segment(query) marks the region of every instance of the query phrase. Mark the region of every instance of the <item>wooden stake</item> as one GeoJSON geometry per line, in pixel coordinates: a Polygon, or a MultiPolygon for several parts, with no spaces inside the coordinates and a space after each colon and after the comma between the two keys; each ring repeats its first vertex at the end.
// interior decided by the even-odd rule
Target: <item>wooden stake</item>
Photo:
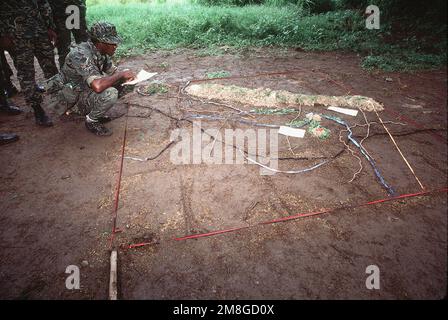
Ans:
{"type": "Polygon", "coordinates": [[[117,252],[118,251],[114,250],[111,252],[110,265],[110,273],[109,294],[109,299],[112,300],[117,300],[118,293],[117,284],[117,252]]]}

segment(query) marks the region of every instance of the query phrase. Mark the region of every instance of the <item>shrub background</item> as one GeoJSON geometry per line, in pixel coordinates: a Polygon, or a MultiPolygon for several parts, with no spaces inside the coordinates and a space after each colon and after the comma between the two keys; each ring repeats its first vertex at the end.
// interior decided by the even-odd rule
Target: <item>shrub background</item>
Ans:
{"type": "Polygon", "coordinates": [[[108,20],[116,25],[124,40],[117,53],[119,56],[138,54],[155,49],[172,49],[181,47],[214,49],[220,46],[230,46],[237,49],[255,46],[299,47],[305,50],[340,50],[356,52],[363,56],[362,66],[369,69],[379,68],[388,71],[408,71],[438,67],[446,63],[446,1],[436,0],[426,2],[413,0],[375,0],[381,11],[381,30],[366,30],[364,10],[370,1],[362,0],[175,0],[87,0],[88,10],[88,23],[100,20],[108,20]]]}

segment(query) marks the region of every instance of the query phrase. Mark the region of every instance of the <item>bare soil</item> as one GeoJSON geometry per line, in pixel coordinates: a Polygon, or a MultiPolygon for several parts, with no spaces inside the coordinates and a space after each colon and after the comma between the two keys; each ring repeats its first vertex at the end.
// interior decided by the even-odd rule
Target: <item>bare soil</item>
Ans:
{"type": "MultiPolygon", "coordinates": [[[[255,225],[260,222],[347,204],[356,204],[389,197],[378,182],[369,163],[362,157],[362,171],[353,181],[348,182],[359,168],[359,160],[346,151],[329,163],[315,170],[300,174],[260,175],[259,167],[251,164],[208,165],[204,164],[175,165],[171,162],[169,149],[154,160],[143,162],[124,159],[117,225],[123,231],[115,235],[114,245],[119,249],[119,294],[121,299],[436,299],[446,297],[447,277],[447,193],[437,193],[353,209],[348,209],[275,224],[255,225]],[[366,267],[377,264],[381,273],[381,290],[366,290],[366,267]],[[190,240],[174,241],[176,237],[250,225],[254,227],[230,233],[190,240]],[[144,247],[128,249],[128,244],[150,242],[144,247]]],[[[95,137],[85,129],[82,121],[67,121],[48,110],[56,122],[53,128],[37,128],[28,109],[26,113],[15,117],[0,116],[0,132],[18,132],[21,141],[0,147],[0,299],[106,299],[108,295],[110,240],[113,223],[113,209],[126,116],[120,117],[108,124],[115,134],[107,138],[95,137]],[[81,290],[66,290],[65,271],[68,265],[78,265],[81,271],[81,290]]],[[[370,73],[361,69],[357,55],[337,53],[311,53],[274,49],[255,49],[239,53],[229,52],[219,56],[204,56],[193,50],[158,52],[122,60],[120,66],[159,73],[154,79],[169,84],[169,92],[145,97],[134,93],[122,99],[110,113],[116,116],[123,115],[129,105],[125,156],[154,157],[170,142],[171,132],[178,127],[192,131],[191,122],[172,120],[192,113],[227,116],[236,111],[229,108],[195,101],[178,92],[189,80],[206,78],[208,72],[227,71],[234,77],[264,74],[259,76],[216,80],[212,83],[253,88],[262,87],[299,93],[332,95],[359,94],[380,101],[386,109],[380,114],[384,121],[402,122],[407,125],[387,124],[404,154],[427,190],[443,189],[447,184],[447,69],[413,73],[370,73]],[[404,120],[418,121],[423,127],[417,127],[404,120]],[[294,70],[287,74],[264,75],[294,70]],[[406,118],[397,120],[397,113],[406,118]]],[[[384,178],[400,194],[420,192],[421,188],[380,125],[371,125],[370,136],[363,144],[375,160],[384,178]]],[[[330,138],[322,141],[308,135],[303,139],[290,138],[295,155],[291,153],[284,138],[279,139],[281,157],[304,157],[309,159],[278,161],[281,170],[304,169],[345,149],[338,137],[342,127],[328,121],[324,123],[331,131],[330,138]]],[[[235,122],[201,120],[203,128],[252,128],[235,122]]],[[[261,123],[287,123],[296,115],[246,117],[261,123]]],[[[356,118],[338,115],[352,125],[366,123],[360,113],[356,118]]],[[[366,127],[358,127],[353,130],[359,141],[366,133],[366,127]]],[[[307,108],[302,109],[302,116],[311,111],[327,113],[324,108],[307,108]]],[[[373,113],[365,113],[369,121],[379,121],[373,113]]],[[[21,95],[13,100],[23,106],[21,95]]],[[[247,111],[249,106],[234,106],[247,111]]]]}

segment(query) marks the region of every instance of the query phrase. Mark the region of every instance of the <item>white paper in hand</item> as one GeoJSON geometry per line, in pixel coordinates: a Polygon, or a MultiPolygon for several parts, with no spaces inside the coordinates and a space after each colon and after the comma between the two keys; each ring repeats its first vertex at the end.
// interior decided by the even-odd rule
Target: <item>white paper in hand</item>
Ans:
{"type": "Polygon", "coordinates": [[[141,70],[137,75],[135,79],[122,84],[123,85],[134,85],[141,82],[145,81],[156,75],[158,73],[150,73],[144,70],[141,70]]]}

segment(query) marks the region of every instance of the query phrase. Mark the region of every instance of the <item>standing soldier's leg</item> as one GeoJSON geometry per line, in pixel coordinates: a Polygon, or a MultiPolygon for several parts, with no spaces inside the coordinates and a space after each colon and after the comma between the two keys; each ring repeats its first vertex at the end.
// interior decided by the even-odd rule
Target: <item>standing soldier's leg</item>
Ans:
{"type": "Polygon", "coordinates": [[[53,125],[51,121],[45,113],[41,106],[42,100],[41,94],[36,90],[35,81],[34,54],[33,39],[16,39],[15,63],[18,77],[22,90],[24,94],[26,103],[34,110],[35,119],[37,124],[43,126],[51,126],[53,125]]]}
{"type": "Polygon", "coordinates": [[[68,30],[66,26],[66,22],[64,18],[65,14],[64,13],[63,17],[58,17],[57,19],[53,19],[56,25],[56,30],[57,36],[58,36],[56,45],[57,47],[59,58],[59,66],[61,69],[63,65],[66,57],[70,50],[71,40],[71,34],[70,30],[68,30]]]}
{"type": "Polygon", "coordinates": [[[11,85],[10,80],[10,75],[8,72],[9,66],[6,59],[0,59],[0,111],[4,112],[10,115],[20,114],[22,111],[12,103],[8,99],[8,93],[9,85],[11,85]]]}
{"type": "MultiPolygon", "coordinates": [[[[0,61],[0,111],[5,112],[9,114],[11,114],[9,109],[8,106],[8,102],[6,94],[6,89],[4,81],[2,81],[2,78],[6,75],[1,71],[4,71],[4,66],[1,58],[0,61]]],[[[0,145],[2,145],[13,142],[18,140],[19,138],[16,134],[10,133],[1,133],[0,131],[0,145]]],[[[20,113],[20,109],[19,112],[17,113],[20,113]]]]}
{"type": "Polygon", "coordinates": [[[2,72],[1,76],[2,74],[2,79],[0,79],[0,81],[4,81],[4,86],[8,96],[11,97],[18,93],[18,91],[12,83],[11,81],[11,77],[13,73],[10,66],[7,61],[4,50],[0,50],[0,57],[3,74],[2,72]]]}
{"type": "Polygon", "coordinates": [[[73,29],[71,30],[74,36],[76,44],[77,43],[86,42],[89,38],[89,36],[87,32],[86,13],[86,6],[85,1],[81,1],[82,3],[78,6],[80,10],[80,28],[78,29],[73,29]]]}
{"type": "Polygon", "coordinates": [[[34,54],[36,57],[44,73],[45,79],[48,79],[58,73],[58,70],[55,61],[54,48],[48,38],[47,34],[40,34],[33,41],[34,50],[34,54]]]}

